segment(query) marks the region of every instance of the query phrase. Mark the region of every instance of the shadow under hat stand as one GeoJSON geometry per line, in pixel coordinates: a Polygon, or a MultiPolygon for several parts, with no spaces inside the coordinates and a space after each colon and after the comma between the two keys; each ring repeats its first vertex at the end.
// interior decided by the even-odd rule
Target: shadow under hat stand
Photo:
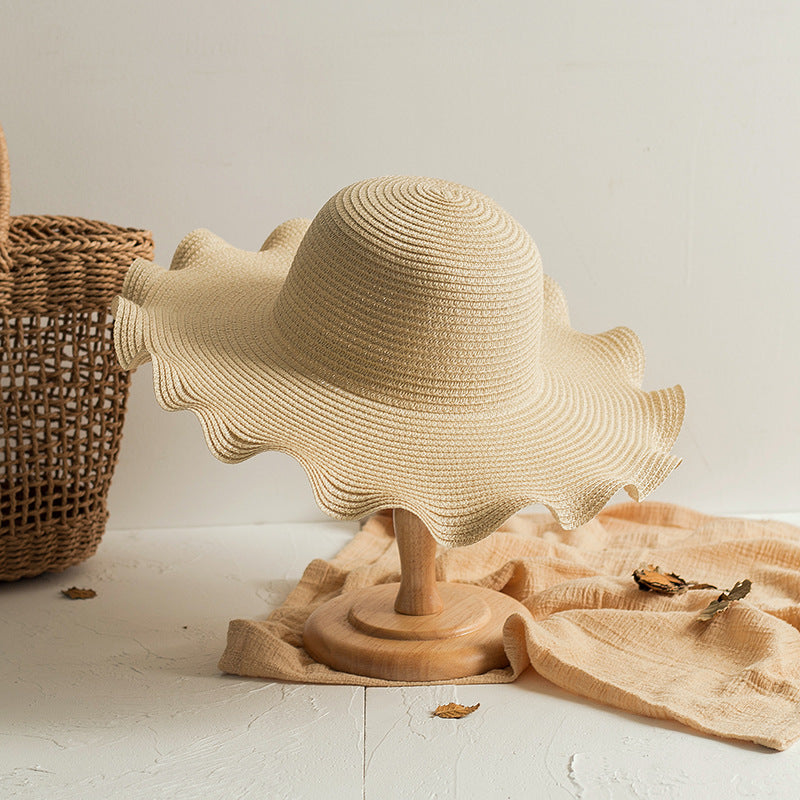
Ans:
{"type": "Polygon", "coordinates": [[[411,512],[398,508],[393,511],[394,528],[401,564],[401,583],[382,584],[345,593],[325,603],[312,613],[306,623],[303,636],[304,648],[314,659],[339,671],[382,679],[409,682],[445,681],[479,674],[508,665],[502,641],[503,626],[509,615],[526,610],[518,601],[500,592],[472,585],[435,581],[436,543],[425,525],[411,512]]]}

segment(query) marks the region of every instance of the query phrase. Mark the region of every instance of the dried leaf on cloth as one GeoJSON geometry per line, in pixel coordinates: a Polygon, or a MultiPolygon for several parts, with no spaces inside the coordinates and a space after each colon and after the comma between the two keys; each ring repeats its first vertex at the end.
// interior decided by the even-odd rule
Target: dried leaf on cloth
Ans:
{"type": "Polygon", "coordinates": [[[72,587],[61,591],[63,595],[71,599],[90,599],[96,597],[97,594],[95,590],[91,589],[83,589],[76,587],[72,587]]]}
{"type": "Polygon", "coordinates": [[[644,565],[633,572],[633,577],[641,591],[652,591],[665,594],[678,594],[687,590],[688,584],[685,580],[676,574],[662,571],[660,566],[644,565]]]}
{"type": "Polygon", "coordinates": [[[479,703],[473,706],[466,706],[455,703],[450,703],[440,706],[433,712],[433,716],[450,719],[457,719],[462,718],[474,712],[480,707],[479,703]]]}
{"type": "Polygon", "coordinates": [[[718,598],[707,606],[697,617],[697,621],[707,621],[711,619],[719,613],[727,609],[732,603],[745,597],[751,591],[751,581],[746,579],[736,583],[730,591],[722,593],[718,598]]]}
{"type": "Polygon", "coordinates": [[[659,566],[643,565],[632,574],[641,591],[652,591],[662,594],[680,594],[688,590],[709,589],[716,589],[717,587],[708,583],[688,582],[676,574],[663,571],[659,566]]]}

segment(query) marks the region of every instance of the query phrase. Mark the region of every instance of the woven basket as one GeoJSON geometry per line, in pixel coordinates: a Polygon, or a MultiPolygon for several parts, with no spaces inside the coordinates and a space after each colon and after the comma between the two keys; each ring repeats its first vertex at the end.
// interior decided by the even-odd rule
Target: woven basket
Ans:
{"type": "Polygon", "coordinates": [[[8,159],[3,134],[0,128],[0,580],[6,581],[64,569],[94,554],[105,528],[107,492],[118,455],[130,376],[116,365],[112,335],[113,321],[107,309],[112,298],[119,292],[126,270],[135,257],[153,257],[151,233],[78,218],[55,216],[9,216],[10,194],[8,159]]]}

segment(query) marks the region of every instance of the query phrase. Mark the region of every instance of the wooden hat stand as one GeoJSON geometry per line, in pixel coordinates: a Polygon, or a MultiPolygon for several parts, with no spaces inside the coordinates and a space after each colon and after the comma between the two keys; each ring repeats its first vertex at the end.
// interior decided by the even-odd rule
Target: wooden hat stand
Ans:
{"type": "Polygon", "coordinates": [[[436,542],[420,519],[405,509],[395,509],[393,514],[395,535],[401,562],[401,583],[383,584],[352,591],[332,599],[313,612],[306,622],[303,636],[304,648],[317,661],[339,671],[386,680],[409,682],[445,681],[479,674],[508,665],[502,642],[502,627],[509,615],[525,610],[521,603],[506,595],[489,589],[465,584],[437,582],[435,576],[436,542]]]}

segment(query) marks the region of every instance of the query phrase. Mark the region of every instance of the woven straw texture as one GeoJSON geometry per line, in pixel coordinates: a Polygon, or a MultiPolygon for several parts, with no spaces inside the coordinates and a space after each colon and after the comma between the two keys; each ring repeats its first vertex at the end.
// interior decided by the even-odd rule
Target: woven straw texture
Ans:
{"type": "Polygon", "coordinates": [[[0,341],[2,345],[0,385],[0,580],[11,580],[66,568],[95,553],[107,520],[106,497],[118,453],[130,376],[120,370],[113,353],[113,320],[107,311],[110,301],[120,289],[125,272],[135,257],[152,257],[153,247],[149,232],[78,218],[59,216],[10,216],[10,181],[5,140],[0,129],[0,341]]]}
{"type": "Polygon", "coordinates": [[[440,542],[461,546],[481,539],[517,510],[533,502],[545,503],[567,528],[592,518],[621,486],[636,500],[647,495],[680,461],[669,453],[682,423],[685,402],[680,387],[649,392],[640,390],[644,358],[640,341],[630,329],[618,328],[594,337],[571,329],[563,295],[554,281],[543,274],[537,247],[522,227],[490,198],[466,187],[436,179],[393,177],[365,180],[339,191],[311,221],[293,220],[278,227],[258,253],[238,250],[207,231],[192,232],[178,247],[169,272],[141,259],[132,266],[114,311],[117,354],[128,369],[152,357],[156,397],[166,409],[192,409],[200,418],[209,448],[221,461],[236,462],[268,449],[286,451],[305,467],[320,507],[336,518],[360,518],[380,508],[402,507],[416,513],[440,542]]]}
{"type": "MultiPolygon", "coordinates": [[[[503,634],[511,667],[453,683],[497,683],[513,681],[529,664],[553,684],[601,703],[649,717],[675,720],[697,730],[725,738],[752,741],[774,749],[785,749],[800,737],[800,529],[783,523],[711,517],[675,506],[649,502],[611,506],[576,531],[563,531],[549,515],[516,514],[495,534],[468,548],[440,549],[436,566],[438,579],[473,584],[504,592],[523,603],[529,613],[510,617],[503,634]],[[696,622],[696,614],[719,595],[719,590],[698,590],[671,597],[639,591],[631,575],[642,563],[653,563],[687,578],[728,589],[744,577],[753,580],[752,593],[709,622],[696,622]]],[[[338,672],[311,660],[302,648],[302,625],[316,607],[340,593],[399,579],[400,563],[389,514],[373,516],[356,536],[331,562],[314,560],[284,604],[264,621],[234,620],[229,627],[227,648],[219,665],[223,671],[246,676],[305,682],[378,686],[392,683],[338,672]]]]}

